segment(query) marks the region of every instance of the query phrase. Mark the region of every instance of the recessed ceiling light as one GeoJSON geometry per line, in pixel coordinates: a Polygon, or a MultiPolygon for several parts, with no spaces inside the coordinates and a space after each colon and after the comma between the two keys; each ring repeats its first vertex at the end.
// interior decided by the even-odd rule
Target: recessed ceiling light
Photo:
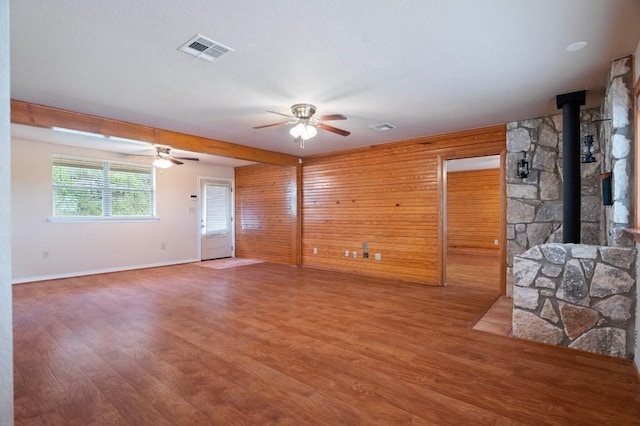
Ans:
{"type": "Polygon", "coordinates": [[[568,45],[566,48],[566,51],[571,52],[575,52],[584,49],[588,44],[588,43],[584,41],[580,41],[568,45]]]}
{"type": "Polygon", "coordinates": [[[373,126],[368,126],[368,128],[375,131],[382,132],[390,130],[395,128],[395,126],[389,123],[380,123],[382,124],[371,125],[373,126]]]}

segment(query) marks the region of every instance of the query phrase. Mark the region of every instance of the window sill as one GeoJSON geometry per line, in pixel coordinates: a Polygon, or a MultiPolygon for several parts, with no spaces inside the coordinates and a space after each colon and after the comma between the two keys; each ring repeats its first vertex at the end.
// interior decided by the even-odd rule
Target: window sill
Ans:
{"type": "Polygon", "coordinates": [[[158,217],[137,217],[133,216],[131,217],[63,217],[49,217],[47,220],[51,223],[111,223],[134,222],[156,222],[161,219],[158,217]]]}
{"type": "Polygon", "coordinates": [[[630,234],[634,240],[634,241],[639,242],[640,242],[640,229],[632,228],[625,228],[624,231],[630,234]]]}

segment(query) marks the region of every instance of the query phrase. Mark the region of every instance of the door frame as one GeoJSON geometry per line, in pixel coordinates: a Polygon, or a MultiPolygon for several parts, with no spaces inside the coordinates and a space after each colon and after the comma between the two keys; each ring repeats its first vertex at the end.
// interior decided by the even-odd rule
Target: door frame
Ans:
{"type": "Polygon", "coordinates": [[[446,151],[442,152],[437,155],[437,181],[438,201],[439,205],[438,212],[438,228],[437,233],[438,245],[440,252],[437,269],[438,285],[442,286],[446,285],[446,250],[447,246],[445,229],[446,213],[446,160],[480,157],[495,155],[500,155],[500,232],[499,236],[500,240],[499,252],[500,260],[500,291],[502,295],[506,294],[506,239],[507,235],[506,230],[507,223],[506,218],[506,149],[502,149],[497,153],[495,149],[478,147],[468,152],[446,151]]]}
{"type": "Polygon", "coordinates": [[[232,194],[230,199],[231,205],[230,204],[231,218],[231,240],[232,246],[231,257],[235,259],[235,178],[207,177],[209,176],[198,176],[197,191],[197,219],[196,223],[197,231],[197,257],[201,262],[202,256],[201,225],[203,218],[203,212],[202,187],[203,181],[220,182],[229,183],[231,188],[232,194]]]}

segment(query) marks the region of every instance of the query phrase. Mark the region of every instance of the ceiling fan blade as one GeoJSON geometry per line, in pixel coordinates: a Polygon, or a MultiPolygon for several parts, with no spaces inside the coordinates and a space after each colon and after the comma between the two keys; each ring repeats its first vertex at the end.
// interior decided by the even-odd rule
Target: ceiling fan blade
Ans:
{"type": "Polygon", "coordinates": [[[171,157],[180,160],[197,161],[199,161],[199,158],[191,157],[171,157]]]}
{"type": "Polygon", "coordinates": [[[281,125],[288,124],[288,122],[281,122],[277,123],[274,123],[260,126],[252,127],[254,129],[258,129],[272,127],[281,125]]]}
{"type": "Polygon", "coordinates": [[[267,110],[267,112],[283,116],[289,118],[295,118],[293,119],[297,118],[291,115],[278,112],[270,110],[267,110]]]}
{"type": "Polygon", "coordinates": [[[342,114],[331,114],[329,115],[324,115],[319,117],[319,120],[322,121],[344,120],[345,120],[348,118],[342,114]]]}
{"type": "Polygon", "coordinates": [[[173,164],[180,165],[184,164],[183,162],[179,161],[172,157],[169,157],[169,159],[173,164]]]}
{"type": "Polygon", "coordinates": [[[343,136],[347,136],[351,134],[351,132],[347,131],[331,126],[327,125],[323,123],[320,123],[316,126],[324,130],[343,136]]]}

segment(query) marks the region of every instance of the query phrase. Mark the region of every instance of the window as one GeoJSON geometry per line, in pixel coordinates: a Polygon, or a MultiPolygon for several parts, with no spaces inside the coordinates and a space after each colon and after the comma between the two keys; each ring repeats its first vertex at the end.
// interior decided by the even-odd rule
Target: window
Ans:
{"type": "Polygon", "coordinates": [[[203,230],[205,235],[223,234],[229,232],[230,224],[230,189],[229,184],[221,184],[205,183],[205,190],[206,196],[204,205],[205,227],[203,230]]]}
{"type": "Polygon", "coordinates": [[[120,219],[153,218],[155,214],[155,194],[153,167],[107,161],[83,159],[54,155],[52,165],[53,219],[120,219]]]}

